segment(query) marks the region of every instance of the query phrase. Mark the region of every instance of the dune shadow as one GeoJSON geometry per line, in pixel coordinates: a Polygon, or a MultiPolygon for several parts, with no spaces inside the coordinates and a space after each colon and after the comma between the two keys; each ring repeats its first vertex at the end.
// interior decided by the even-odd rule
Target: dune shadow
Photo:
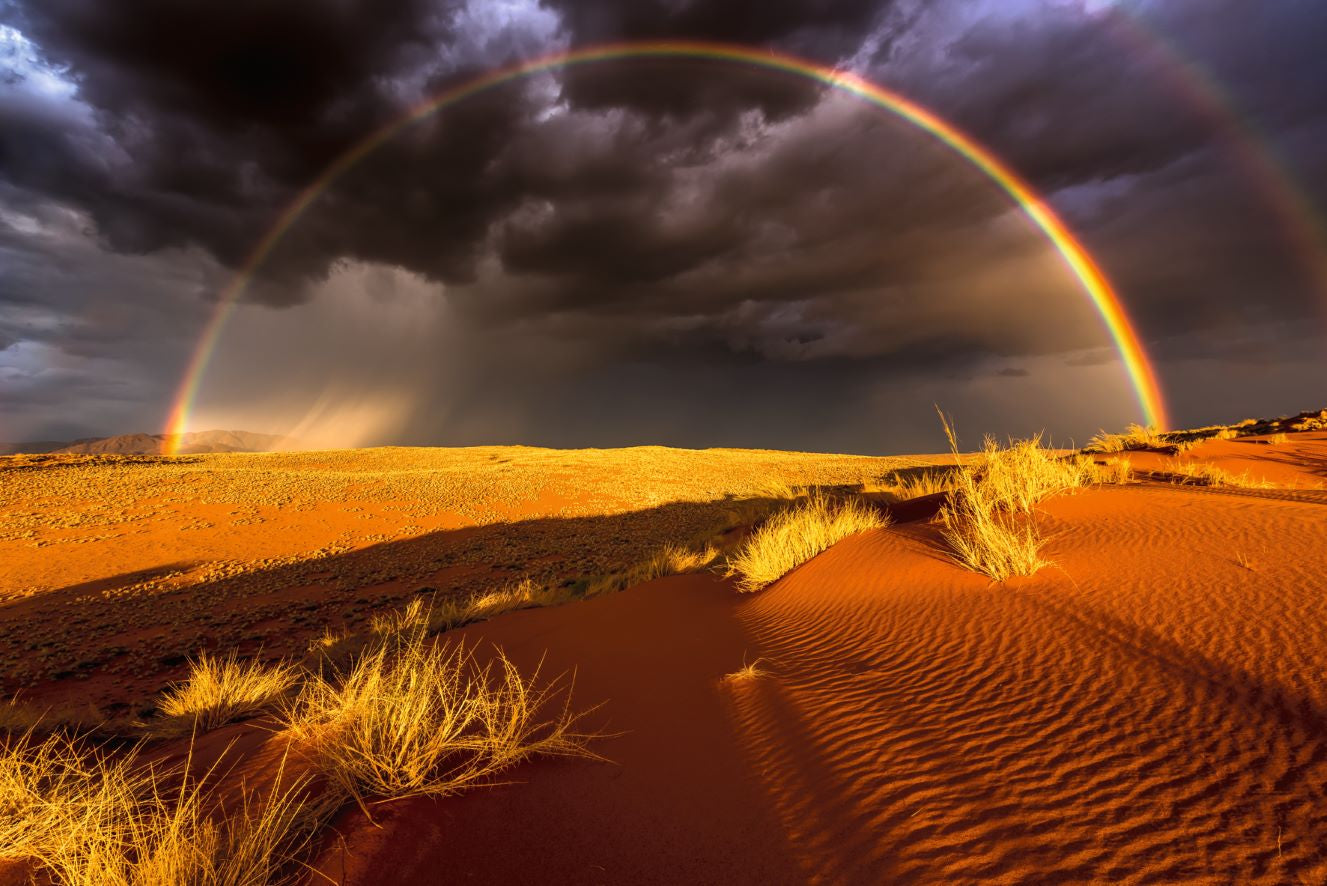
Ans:
{"type": "Polygon", "coordinates": [[[572,601],[593,589],[616,588],[667,544],[701,547],[738,540],[743,529],[781,505],[776,499],[723,499],[701,502],[684,501],[598,516],[539,517],[427,532],[347,550],[244,564],[179,561],[0,601],[0,646],[18,661],[0,675],[0,693],[54,694],[82,701],[81,695],[96,695],[101,703],[141,702],[165,682],[181,677],[186,659],[204,650],[232,650],[269,659],[302,656],[314,641],[328,633],[365,631],[375,617],[423,595],[426,599],[465,598],[526,580],[561,591],[572,601]],[[94,668],[77,669],[77,662],[105,663],[115,659],[115,665],[89,694],[80,684],[94,668]]]}

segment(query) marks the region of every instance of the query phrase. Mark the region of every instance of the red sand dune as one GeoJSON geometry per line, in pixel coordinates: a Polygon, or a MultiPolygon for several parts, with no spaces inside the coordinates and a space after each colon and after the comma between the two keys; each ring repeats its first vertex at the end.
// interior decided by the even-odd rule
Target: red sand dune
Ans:
{"type": "MultiPolygon", "coordinates": [[[[1327,879],[1327,492],[1319,490],[1219,490],[1146,485],[1092,490],[1043,505],[1055,568],[999,586],[951,564],[939,547],[934,527],[919,521],[849,539],[759,594],[743,597],[709,576],[674,577],[586,603],[517,613],[459,632],[468,643],[500,643],[525,669],[575,670],[577,703],[604,702],[595,722],[620,735],[597,745],[613,762],[535,760],[513,772],[509,783],[446,800],[409,800],[376,806],[372,825],[358,809],[344,813],[325,842],[318,868],[342,884],[509,883],[1323,883],[1327,879]],[[757,657],[769,674],[744,683],[722,678],[757,657]]],[[[1294,435],[1284,447],[1210,442],[1195,455],[1308,486],[1327,478],[1327,433],[1294,435]]]]}

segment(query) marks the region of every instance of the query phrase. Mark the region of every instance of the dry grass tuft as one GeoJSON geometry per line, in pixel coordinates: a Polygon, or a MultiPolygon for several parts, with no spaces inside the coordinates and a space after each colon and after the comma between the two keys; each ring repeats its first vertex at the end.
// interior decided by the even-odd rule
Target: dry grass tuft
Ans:
{"type": "Polygon", "coordinates": [[[1100,465],[1083,455],[1060,456],[1044,447],[1040,435],[1002,447],[988,436],[981,451],[968,465],[963,465],[950,421],[941,413],[941,419],[959,470],[954,475],[955,486],[949,503],[940,511],[941,533],[958,563],[997,581],[1032,574],[1051,563],[1040,555],[1043,544],[1031,516],[1035,505],[1053,495],[1104,482],[1126,482],[1132,474],[1127,459],[1116,459],[1100,465]]]}
{"type": "Polygon", "coordinates": [[[718,548],[708,543],[704,548],[697,550],[674,544],[667,544],[657,552],[651,560],[647,572],[653,573],[653,578],[699,571],[711,565],[720,554],[718,548]]]}
{"type": "MultiPolygon", "coordinates": [[[[542,587],[527,578],[504,587],[467,597],[436,599],[426,603],[423,597],[412,599],[405,607],[375,615],[371,623],[371,633],[381,640],[391,640],[410,636],[417,632],[435,634],[520,609],[552,605],[567,601],[571,596],[557,589],[542,587]]],[[[325,646],[331,649],[346,639],[332,637],[325,646]]]]}
{"type": "Polygon", "coordinates": [[[313,834],[334,808],[332,801],[309,800],[306,783],[295,778],[258,798],[245,790],[237,810],[223,810],[201,779],[190,778],[184,769],[163,769],[140,764],[134,750],[113,759],[78,741],[54,736],[38,742],[25,735],[0,748],[0,845],[7,856],[31,859],[52,881],[69,886],[163,886],[179,884],[238,886],[288,882],[295,874],[292,863],[309,845],[313,834]]]}
{"type": "Polygon", "coordinates": [[[1088,457],[1079,455],[1060,456],[1042,446],[1042,438],[1040,434],[1029,439],[1014,441],[1002,448],[994,439],[987,437],[975,464],[970,466],[956,478],[957,491],[962,494],[976,482],[983,486],[983,494],[996,508],[1027,513],[1039,502],[1054,495],[1092,485],[1102,477],[1115,475],[1115,471],[1105,471],[1088,457]]]}
{"type": "Polygon", "coordinates": [[[672,543],[668,543],[644,560],[625,570],[605,575],[598,575],[585,580],[572,591],[573,595],[591,597],[614,592],[642,583],[666,576],[698,571],[709,566],[717,560],[722,551],[712,542],[697,548],[672,543]]]}
{"type": "Polygon", "coordinates": [[[1163,448],[1168,445],[1168,441],[1154,428],[1135,424],[1129,425],[1124,433],[1114,434],[1102,431],[1093,437],[1085,448],[1086,453],[1112,453],[1130,450],[1143,450],[1163,448]]]}
{"type": "Polygon", "coordinates": [[[955,487],[955,469],[942,467],[917,471],[909,473],[896,472],[880,484],[875,484],[868,488],[864,483],[863,491],[884,491],[899,502],[939,493],[952,491],[955,487]]]}
{"type": "Polygon", "coordinates": [[[189,676],[186,681],[169,687],[158,703],[159,712],[179,725],[208,730],[271,708],[291,690],[299,678],[298,668],[285,662],[269,666],[256,661],[240,661],[234,651],[227,656],[220,658],[204,653],[191,663],[189,676]]]}
{"type": "Polygon", "coordinates": [[[1089,471],[1093,483],[1105,485],[1119,485],[1131,482],[1134,478],[1132,466],[1130,459],[1126,457],[1108,458],[1101,462],[1094,463],[1089,471]]]}
{"type": "Polygon", "coordinates": [[[1028,512],[1011,509],[995,497],[989,489],[971,474],[966,474],[967,480],[956,490],[952,501],[940,511],[941,535],[949,545],[957,562],[996,581],[1003,581],[1013,576],[1031,575],[1051,562],[1040,557],[1042,542],[1028,512]]]}
{"type": "Polygon", "coordinates": [[[769,675],[770,672],[758,666],[764,660],[758,658],[754,661],[745,664],[737,671],[725,675],[722,679],[724,683],[743,683],[752,681],[769,675]]]}
{"type": "Polygon", "coordinates": [[[1258,489],[1267,489],[1276,488],[1276,484],[1266,480],[1252,477],[1249,473],[1234,474],[1210,463],[1176,461],[1163,471],[1153,472],[1153,476],[1180,485],[1258,489]]]}
{"type": "Polygon", "coordinates": [[[844,538],[866,530],[886,527],[889,523],[888,516],[855,498],[837,502],[817,493],[794,507],[775,514],[753,532],[730,560],[727,574],[739,576],[738,589],[743,592],[752,592],[763,588],[844,538]]]}
{"type": "Polygon", "coordinates": [[[296,700],[282,713],[287,729],[296,738],[308,743],[325,775],[356,798],[453,794],[533,755],[594,756],[586,747],[592,735],[576,730],[584,714],[573,714],[568,702],[553,704],[562,690],[561,679],[539,686],[537,674],[528,682],[502,653],[484,665],[462,646],[446,647],[430,642],[422,630],[370,648],[346,673],[333,673],[308,682],[296,700]]]}

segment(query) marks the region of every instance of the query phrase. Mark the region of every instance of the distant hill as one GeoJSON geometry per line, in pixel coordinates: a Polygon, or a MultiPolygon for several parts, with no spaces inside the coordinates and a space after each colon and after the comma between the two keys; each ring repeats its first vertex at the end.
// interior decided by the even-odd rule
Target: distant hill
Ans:
{"type": "MultiPolygon", "coordinates": [[[[51,441],[0,444],[0,454],[24,453],[129,454],[162,454],[171,435],[138,433],[101,438],[91,438],[65,442],[51,441]]],[[[288,437],[242,431],[212,430],[183,433],[179,454],[226,452],[258,452],[297,448],[288,437]]]]}

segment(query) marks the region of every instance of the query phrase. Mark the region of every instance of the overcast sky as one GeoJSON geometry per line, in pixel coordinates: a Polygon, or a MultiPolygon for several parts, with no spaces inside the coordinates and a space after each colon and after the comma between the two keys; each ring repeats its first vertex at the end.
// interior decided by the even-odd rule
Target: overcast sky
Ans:
{"type": "MultiPolygon", "coordinates": [[[[1115,283],[1156,365],[1176,422],[1190,425],[1327,406],[1327,88],[1327,4],[1317,0],[935,0],[389,0],[0,0],[0,440],[59,439],[162,429],[180,378],[220,292],[283,208],[348,147],[429,96],[496,66],[603,41],[685,38],[776,48],[861,74],[923,104],[988,146],[1046,196],[1115,283]]],[[[315,445],[522,443],[567,446],[649,443],[880,452],[938,448],[937,402],[970,434],[1048,432],[1063,441],[1142,417],[1104,327],[1061,258],[1004,193],[934,137],[861,100],[803,78],[712,60],[635,60],[541,72],[454,105],[403,131],[335,182],[276,245],[226,328],[205,375],[191,427],[293,433],[315,445]]]]}

